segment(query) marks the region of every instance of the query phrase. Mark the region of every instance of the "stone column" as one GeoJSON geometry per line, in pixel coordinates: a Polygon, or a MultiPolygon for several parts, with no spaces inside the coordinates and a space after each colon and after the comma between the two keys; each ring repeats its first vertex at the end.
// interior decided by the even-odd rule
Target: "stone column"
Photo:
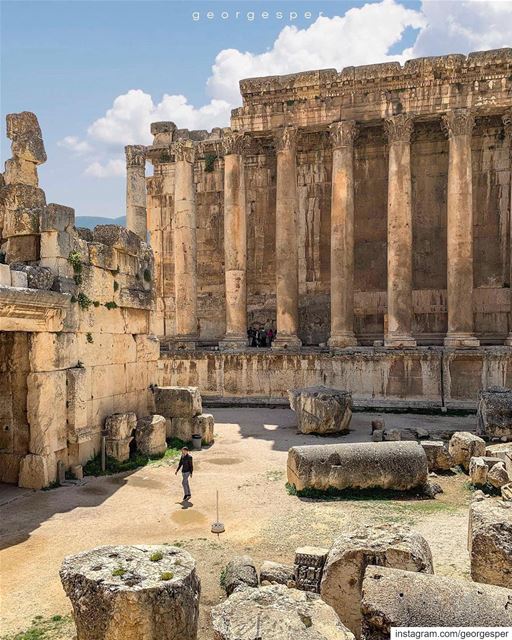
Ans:
{"type": "Polygon", "coordinates": [[[384,338],[384,345],[391,348],[414,347],[416,342],[412,335],[413,306],[412,299],[412,219],[410,141],[413,128],[413,117],[408,114],[399,114],[385,120],[384,125],[388,137],[389,149],[388,184],[387,258],[387,326],[384,338]]]}
{"type": "Polygon", "coordinates": [[[174,263],[175,269],[175,317],[176,333],[171,343],[175,348],[186,349],[194,349],[198,334],[197,299],[197,273],[196,208],[193,171],[195,155],[195,149],[193,143],[188,140],[181,140],[172,144],[172,151],[175,157],[174,214],[172,222],[174,263]]]}
{"type": "Polygon", "coordinates": [[[126,192],[126,224],[127,228],[135,233],[145,242],[147,241],[146,191],[145,171],[146,151],[145,147],[141,145],[129,145],[125,147],[127,175],[126,192]]]}
{"type": "Polygon", "coordinates": [[[510,301],[509,324],[509,332],[507,337],[505,340],[505,345],[512,346],[512,108],[503,117],[506,139],[508,144],[510,176],[509,181],[509,253],[510,257],[509,264],[509,285],[510,301]]]}
{"type": "Polygon", "coordinates": [[[247,258],[247,229],[244,172],[244,166],[242,152],[243,134],[237,133],[228,133],[221,139],[224,152],[224,236],[225,276],[226,332],[220,346],[225,349],[239,349],[247,346],[247,305],[246,282],[247,258]]]}
{"type": "Polygon", "coordinates": [[[471,140],[474,123],[474,116],[470,109],[459,109],[448,112],[442,119],[449,137],[449,154],[447,204],[447,286],[448,330],[443,344],[449,347],[477,347],[480,343],[473,333],[473,223],[472,200],[472,165],[471,140]]]}
{"type": "Polygon", "coordinates": [[[298,207],[297,196],[296,151],[297,129],[291,126],[285,126],[276,133],[275,139],[277,158],[276,215],[276,288],[277,336],[272,345],[273,349],[297,348],[301,346],[301,342],[297,335],[298,329],[298,253],[297,220],[298,207]]]}
{"type": "Polygon", "coordinates": [[[353,121],[344,121],[331,124],[330,129],[333,146],[332,169],[331,222],[331,333],[328,343],[331,349],[342,348],[358,345],[353,330],[354,317],[353,304],[354,272],[354,188],[353,165],[353,147],[357,132],[357,124],[353,121]]]}

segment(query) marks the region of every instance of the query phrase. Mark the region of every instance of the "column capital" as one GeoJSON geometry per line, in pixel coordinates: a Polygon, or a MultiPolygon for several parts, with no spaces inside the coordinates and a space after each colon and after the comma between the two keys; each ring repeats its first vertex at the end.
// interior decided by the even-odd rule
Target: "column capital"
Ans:
{"type": "Polygon", "coordinates": [[[330,136],[333,148],[352,146],[358,134],[358,127],[356,122],[352,120],[346,120],[333,123],[329,126],[330,136]]]}
{"type": "Polygon", "coordinates": [[[471,135],[474,125],[474,112],[470,109],[455,109],[447,112],[442,118],[442,125],[449,138],[461,135],[471,135]]]}
{"type": "Polygon", "coordinates": [[[281,128],[275,131],[274,136],[274,143],[277,151],[281,151],[288,150],[294,148],[297,142],[298,133],[298,129],[296,127],[288,125],[281,128]]]}
{"type": "Polygon", "coordinates": [[[142,145],[125,145],[126,166],[127,168],[134,167],[145,167],[146,155],[146,147],[142,145]]]}
{"type": "Polygon", "coordinates": [[[192,141],[188,140],[179,140],[171,144],[171,150],[175,157],[175,161],[185,161],[191,163],[193,163],[195,159],[195,147],[192,141]]]}
{"type": "Polygon", "coordinates": [[[243,155],[245,145],[247,140],[243,132],[227,132],[221,139],[221,145],[222,151],[224,155],[243,155]]]}
{"type": "Polygon", "coordinates": [[[389,117],[384,120],[384,128],[390,144],[396,142],[405,142],[410,143],[411,138],[414,127],[414,118],[412,114],[402,113],[389,117]]]}

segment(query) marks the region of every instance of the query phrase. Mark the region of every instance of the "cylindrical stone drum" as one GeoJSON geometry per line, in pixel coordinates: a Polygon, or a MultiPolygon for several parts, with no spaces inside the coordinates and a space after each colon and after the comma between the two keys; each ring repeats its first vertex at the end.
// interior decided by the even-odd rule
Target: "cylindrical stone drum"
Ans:
{"type": "Polygon", "coordinates": [[[426,483],[428,475],[427,457],[422,446],[418,442],[396,441],[395,442],[355,443],[324,445],[314,445],[293,447],[289,450],[287,468],[288,482],[294,485],[297,490],[308,488],[324,491],[328,489],[358,489],[375,488],[397,490],[407,490],[422,486],[426,483]]]}
{"type": "Polygon", "coordinates": [[[133,545],[129,546],[103,546],[65,558],[60,571],[60,576],[64,589],[72,604],[77,632],[77,640],[196,640],[199,610],[200,582],[195,569],[195,562],[191,555],[176,547],[164,545],[133,545]]]}

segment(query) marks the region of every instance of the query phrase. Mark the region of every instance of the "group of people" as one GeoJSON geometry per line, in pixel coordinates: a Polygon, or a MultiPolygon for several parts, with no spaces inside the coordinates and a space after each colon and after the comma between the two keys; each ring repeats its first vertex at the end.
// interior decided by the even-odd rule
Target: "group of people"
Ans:
{"type": "Polygon", "coordinates": [[[256,328],[250,327],[247,332],[248,338],[248,343],[250,347],[258,347],[263,348],[272,346],[272,343],[276,336],[276,331],[269,325],[265,325],[265,327],[256,328]]]}

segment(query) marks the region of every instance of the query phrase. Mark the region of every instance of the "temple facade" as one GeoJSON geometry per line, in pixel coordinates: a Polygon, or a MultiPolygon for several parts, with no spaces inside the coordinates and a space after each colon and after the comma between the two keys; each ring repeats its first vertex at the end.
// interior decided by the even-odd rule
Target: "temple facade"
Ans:
{"type": "Polygon", "coordinates": [[[511,236],[512,49],[411,60],[403,65],[392,63],[242,80],[240,86],[244,105],[232,112],[230,128],[201,131],[178,130],[171,121],[152,124],[153,144],[148,147],[127,147],[127,226],[144,239],[147,230],[155,256],[156,308],[152,330],[172,349],[217,345],[222,349],[246,348],[248,328],[269,326],[278,331],[272,348],[278,350],[320,345],[336,350],[376,345],[391,349],[431,345],[469,348],[481,345],[512,345],[511,294],[511,236]],[[145,177],[146,160],[153,166],[153,175],[145,177]]]}

